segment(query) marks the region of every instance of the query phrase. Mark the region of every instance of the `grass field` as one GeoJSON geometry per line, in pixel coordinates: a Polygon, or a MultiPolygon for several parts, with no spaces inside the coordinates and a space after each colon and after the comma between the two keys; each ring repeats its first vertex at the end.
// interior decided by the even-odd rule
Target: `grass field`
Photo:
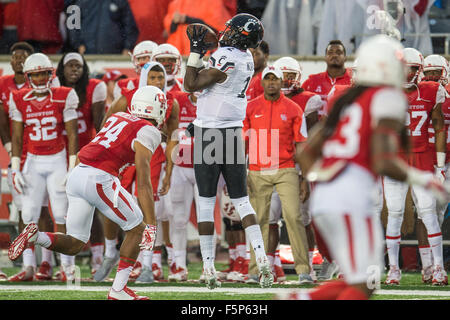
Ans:
{"type": "MultiPolygon", "coordinates": [[[[183,283],[163,282],[155,282],[151,284],[137,284],[130,282],[129,287],[134,289],[141,295],[147,296],[154,300],[195,300],[199,301],[212,300],[272,300],[276,294],[289,292],[295,289],[307,290],[315,287],[315,285],[296,285],[297,275],[288,273],[286,283],[273,285],[271,289],[262,289],[257,285],[239,283],[223,282],[221,288],[209,291],[204,284],[198,282],[201,272],[201,263],[190,263],[188,281],[183,283]]],[[[90,280],[90,268],[85,265],[80,267],[81,279],[79,283],[69,285],[58,281],[39,281],[15,283],[6,281],[0,282],[0,300],[105,300],[114,276],[114,271],[109,280],[100,283],[90,280]]],[[[421,273],[403,273],[401,285],[392,287],[382,284],[371,300],[450,300],[450,287],[437,287],[421,283],[421,273]]],[[[2,270],[10,277],[21,269],[17,268],[3,268],[2,270]]],[[[217,270],[225,269],[225,264],[216,263],[217,270]]],[[[164,267],[165,275],[167,275],[167,267],[164,267]]]]}

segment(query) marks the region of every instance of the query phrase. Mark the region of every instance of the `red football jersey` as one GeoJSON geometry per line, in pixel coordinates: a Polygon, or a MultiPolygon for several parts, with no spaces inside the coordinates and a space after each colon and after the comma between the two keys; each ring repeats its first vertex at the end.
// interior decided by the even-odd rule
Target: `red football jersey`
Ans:
{"type": "MultiPolygon", "coordinates": [[[[450,127],[450,97],[446,97],[445,101],[442,104],[442,112],[444,116],[445,121],[446,143],[447,141],[446,156],[446,163],[450,162],[450,131],[449,133],[450,127]]],[[[430,120],[428,129],[429,137],[430,148],[433,152],[437,151],[435,149],[435,144],[434,129],[432,125],[432,121],[430,120]]],[[[436,166],[437,162],[437,161],[436,157],[434,157],[434,163],[436,166]]]]}
{"type": "MultiPolygon", "coordinates": [[[[3,105],[4,110],[7,116],[9,116],[9,102],[10,94],[12,91],[16,91],[21,89],[24,88],[29,88],[28,82],[26,82],[22,85],[20,87],[15,83],[14,79],[14,75],[6,75],[1,77],[0,78],[0,98],[3,105]]],[[[11,129],[11,118],[10,120],[10,131],[11,129]]]]}
{"type": "Polygon", "coordinates": [[[429,123],[431,119],[431,115],[434,108],[438,103],[443,103],[445,99],[445,90],[439,83],[430,81],[419,82],[416,89],[409,93],[407,95],[409,106],[408,111],[408,115],[406,123],[408,127],[408,133],[410,137],[411,147],[411,152],[424,152],[429,151],[429,135],[428,131],[429,123]]]}
{"type": "Polygon", "coordinates": [[[329,93],[333,86],[338,85],[351,85],[352,74],[351,69],[347,69],[343,76],[335,78],[331,78],[326,71],[321,73],[310,75],[303,83],[301,87],[307,91],[313,92],[320,95],[323,101],[327,100],[328,93],[329,93]]]}
{"type": "Polygon", "coordinates": [[[130,90],[137,89],[139,86],[139,77],[135,78],[131,78],[119,79],[121,80],[117,81],[117,85],[120,89],[122,96],[124,90],[130,90]]]}
{"type": "Polygon", "coordinates": [[[306,116],[313,112],[317,111],[322,107],[323,103],[321,100],[320,96],[314,93],[307,91],[303,91],[291,97],[290,99],[297,103],[300,107],[306,116]]]}
{"type": "Polygon", "coordinates": [[[186,129],[189,123],[193,122],[196,117],[196,105],[194,105],[189,97],[189,93],[182,92],[178,92],[174,94],[174,98],[178,101],[180,110],[179,115],[179,128],[182,129],[178,131],[178,137],[179,141],[178,146],[178,154],[175,163],[176,164],[183,167],[193,167],[193,145],[194,137],[187,137],[184,129],[186,129]]]}
{"type": "Polygon", "coordinates": [[[262,72],[257,73],[259,74],[254,75],[250,81],[246,94],[247,100],[249,101],[264,93],[264,90],[261,83],[262,77],[262,72]]]}
{"type": "Polygon", "coordinates": [[[63,131],[65,127],[64,123],[77,118],[76,109],[79,101],[74,89],[66,87],[55,87],[50,89],[52,93],[39,100],[32,95],[32,89],[27,88],[12,92],[10,104],[10,109],[12,120],[19,121],[24,123],[24,140],[27,140],[27,151],[32,154],[39,155],[48,155],[55,154],[61,151],[65,148],[65,143],[63,135],[63,131]]]}
{"type": "Polygon", "coordinates": [[[378,119],[387,117],[396,119],[400,121],[404,121],[407,108],[407,102],[403,93],[399,90],[390,88],[378,87],[367,89],[361,96],[360,96],[349,106],[344,109],[341,114],[337,126],[332,135],[325,143],[322,150],[324,168],[330,167],[338,161],[342,160],[359,165],[367,170],[375,176],[377,175],[372,171],[370,147],[370,142],[373,131],[373,127],[378,119]]]}
{"type": "Polygon", "coordinates": [[[139,142],[153,152],[159,146],[161,139],[160,133],[150,122],[124,112],[118,112],[109,117],[104,126],[90,143],[81,149],[78,155],[81,163],[100,169],[117,177],[122,169],[134,163],[135,159],[134,140],[139,142]]]}
{"type": "Polygon", "coordinates": [[[325,114],[329,114],[329,113],[337,100],[352,86],[350,85],[335,85],[331,90],[328,95],[326,108],[325,113],[325,114]]]}

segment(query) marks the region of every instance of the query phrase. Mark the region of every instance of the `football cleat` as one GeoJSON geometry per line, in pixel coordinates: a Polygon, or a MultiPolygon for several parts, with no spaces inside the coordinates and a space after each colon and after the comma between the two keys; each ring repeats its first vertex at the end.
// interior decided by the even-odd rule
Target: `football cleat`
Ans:
{"type": "Polygon", "coordinates": [[[303,274],[299,274],[298,282],[300,285],[305,284],[313,284],[314,282],[311,276],[307,273],[301,273],[303,274]]]}
{"type": "Polygon", "coordinates": [[[154,278],[153,273],[151,269],[145,266],[144,266],[138,278],[137,277],[135,283],[152,283],[154,282],[154,278]]]}
{"type": "Polygon", "coordinates": [[[0,269],[0,281],[6,281],[8,278],[6,274],[2,271],[0,269]]]}
{"type": "Polygon", "coordinates": [[[206,278],[205,281],[208,288],[208,289],[212,289],[211,290],[216,288],[221,287],[221,282],[218,280],[215,268],[212,266],[213,267],[205,268],[205,274],[206,278]]]}
{"type": "Polygon", "coordinates": [[[133,269],[130,274],[129,278],[131,279],[129,280],[134,280],[138,278],[140,275],[142,271],[142,266],[141,262],[137,261],[133,267],[133,269]]]}
{"type": "Polygon", "coordinates": [[[286,276],[282,267],[277,265],[274,265],[273,267],[273,271],[275,275],[276,281],[277,282],[281,282],[286,281],[286,276]]]}
{"type": "Polygon", "coordinates": [[[95,274],[94,275],[94,280],[99,282],[102,281],[107,278],[114,267],[118,264],[120,257],[120,253],[121,252],[117,251],[115,256],[111,258],[105,256],[102,264],[100,268],[96,270],[95,274]]]}
{"type": "Polygon", "coordinates": [[[36,241],[38,229],[36,223],[29,223],[24,229],[17,238],[13,241],[9,247],[8,254],[9,259],[13,261],[17,260],[30,243],[31,244],[36,241]]]}
{"type": "Polygon", "coordinates": [[[40,266],[38,270],[35,275],[36,280],[43,281],[52,280],[53,271],[52,267],[47,261],[43,261],[40,266]]]}
{"type": "Polygon", "coordinates": [[[259,281],[261,288],[269,288],[273,285],[274,278],[272,273],[270,264],[266,256],[265,256],[260,259],[257,260],[257,263],[259,271],[259,281]]]}
{"type": "Polygon", "coordinates": [[[145,296],[139,296],[132,290],[125,286],[121,291],[115,291],[112,287],[110,290],[108,296],[108,300],[150,300],[150,298],[145,296]]]}
{"type": "Polygon", "coordinates": [[[168,276],[168,280],[171,281],[177,282],[178,281],[187,281],[187,277],[188,273],[186,269],[179,267],[178,267],[174,270],[175,271],[168,276]]]}
{"type": "Polygon", "coordinates": [[[248,274],[248,275],[244,277],[244,283],[249,284],[258,284],[258,280],[259,280],[257,275],[252,275],[248,274]]]}
{"type": "Polygon", "coordinates": [[[204,269],[202,269],[202,274],[200,275],[199,282],[202,283],[206,283],[206,274],[204,269]]]}
{"type": "Polygon", "coordinates": [[[385,284],[392,285],[399,285],[401,278],[401,270],[396,266],[390,266],[390,268],[387,277],[385,281],[385,284]]]}
{"type": "Polygon", "coordinates": [[[322,264],[322,268],[317,278],[319,279],[317,280],[325,281],[330,280],[332,279],[334,275],[338,273],[339,269],[338,265],[334,262],[331,262],[331,263],[325,260],[324,260],[322,264]]]}
{"type": "Polygon", "coordinates": [[[434,272],[433,271],[432,285],[439,286],[449,285],[448,284],[448,279],[446,271],[440,266],[436,266],[434,272]]]}
{"type": "Polygon", "coordinates": [[[24,270],[8,278],[8,281],[13,282],[24,282],[33,281],[34,279],[34,268],[31,266],[27,266],[29,267],[25,267],[24,270]]]}
{"type": "Polygon", "coordinates": [[[431,265],[427,267],[422,269],[421,273],[422,275],[422,282],[427,284],[431,284],[432,282],[434,270],[434,267],[431,265]]]}
{"type": "Polygon", "coordinates": [[[152,266],[152,270],[154,278],[154,280],[164,280],[164,276],[162,267],[159,266],[155,263],[153,263],[152,266]]]}

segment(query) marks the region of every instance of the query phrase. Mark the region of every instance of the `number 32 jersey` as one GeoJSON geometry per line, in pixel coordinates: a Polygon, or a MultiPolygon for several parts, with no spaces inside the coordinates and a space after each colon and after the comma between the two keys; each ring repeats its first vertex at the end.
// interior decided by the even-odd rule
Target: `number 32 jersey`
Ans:
{"type": "Polygon", "coordinates": [[[244,51],[233,47],[221,47],[210,56],[208,68],[214,68],[226,73],[227,77],[223,83],[217,83],[203,90],[198,98],[197,105],[197,117],[194,123],[197,126],[207,128],[215,128],[242,127],[246,114],[247,101],[246,96],[247,89],[254,72],[254,68],[253,57],[249,50],[244,51]]]}
{"type": "Polygon", "coordinates": [[[135,163],[135,157],[134,142],[137,141],[147,148],[153,153],[159,145],[161,141],[161,134],[157,128],[147,121],[124,112],[118,112],[109,117],[104,126],[90,143],[81,149],[78,155],[81,163],[91,166],[109,173],[117,177],[122,169],[130,165],[135,163]]]}
{"type": "Polygon", "coordinates": [[[9,105],[10,109],[10,116],[13,121],[23,122],[24,126],[23,136],[26,141],[28,153],[38,155],[50,155],[55,154],[61,151],[65,148],[65,143],[63,135],[63,131],[65,127],[64,123],[78,118],[76,110],[79,102],[78,97],[74,89],[66,87],[53,87],[50,94],[42,98],[38,98],[32,94],[32,88],[25,88],[11,93],[9,105]]]}

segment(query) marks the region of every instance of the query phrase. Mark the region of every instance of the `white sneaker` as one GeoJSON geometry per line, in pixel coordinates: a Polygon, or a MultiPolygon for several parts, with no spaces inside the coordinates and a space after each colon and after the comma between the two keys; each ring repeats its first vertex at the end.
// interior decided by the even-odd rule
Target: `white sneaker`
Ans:
{"type": "Polygon", "coordinates": [[[401,278],[401,270],[396,266],[390,266],[390,268],[386,279],[385,284],[392,285],[399,285],[401,278]]]}
{"type": "Polygon", "coordinates": [[[325,281],[333,279],[333,276],[338,273],[339,269],[339,267],[335,262],[331,262],[331,263],[326,260],[324,260],[322,264],[322,268],[317,278],[318,280],[325,281]]]}
{"type": "Polygon", "coordinates": [[[221,283],[218,279],[214,266],[207,268],[205,268],[205,275],[206,279],[205,280],[208,288],[212,290],[213,289],[220,287],[221,287],[221,283]]]}
{"type": "Polygon", "coordinates": [[[257,260],[257,263],[259,271],[259,281],[261,288],[269,288],[273,285],[274,278],[272,273],[270,264],[266,256],[262,258],[257,260]]]}
{"type": "Polygon", "coordinates": [[[434,267],[435,266],[431,265],[427,267],[422,269],[421,273],[422,275],[422,282],[427,284],[432,283],[433,275],[434,271],[434,267]]]}
{"type": "Polygon", "coordinates": [[[446,271],[440,266],[436,266],[433,274],[432,285],[437,285],[435,286],[441,285],[439,286],[448,285],[448,279],[446,271]]]}
{"type": "Polygon", "coordinates": [[[112,287],[110,290],[108,296],[108,300],[151,300],[147,297],[145,296],[139,296],[132,290],[125,286],[121,291],[115,291],[112,287]]]}

